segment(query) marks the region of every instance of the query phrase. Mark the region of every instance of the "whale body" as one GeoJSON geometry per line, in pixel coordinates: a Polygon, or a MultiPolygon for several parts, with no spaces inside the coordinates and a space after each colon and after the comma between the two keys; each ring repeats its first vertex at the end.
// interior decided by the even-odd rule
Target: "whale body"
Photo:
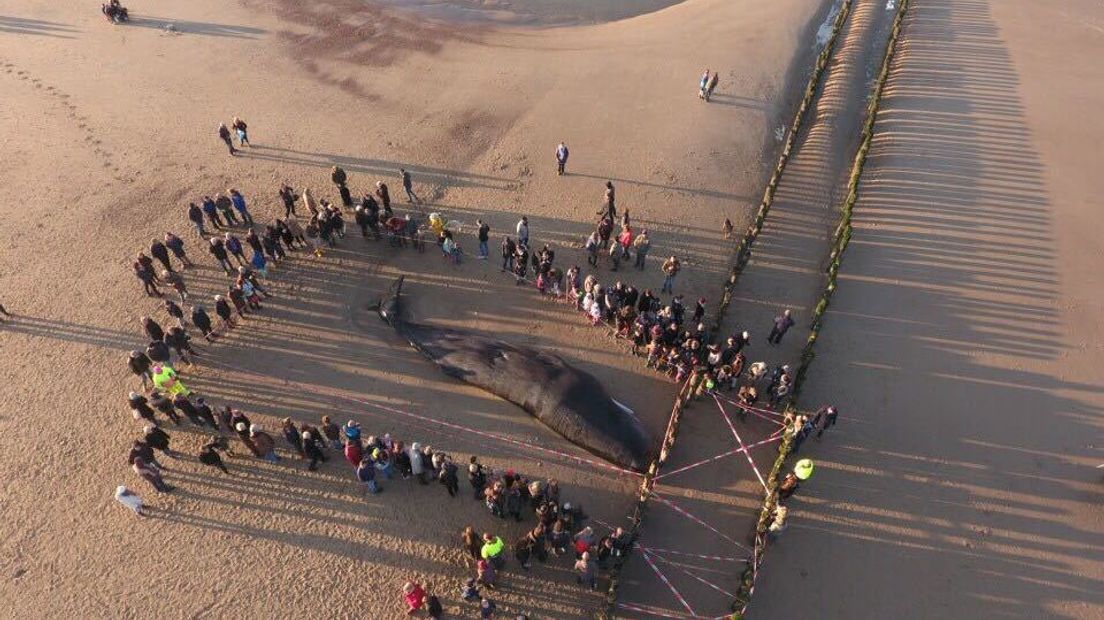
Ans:
{"type": "Polygon", "coordinates": [[[392,285],[389,295],[381,301],[378,310],[380,316],[417,350],[435,363],[445,374],[490,392],[520,407],[569,441],[620,467],[642,472],[648,466],[654,451],[654,442],[647,431],[630,409],[614,400],[595,377],[572,366],[556,355],[455,329],[435,327],[402,320],[400,298],[403,279],[401,275],[392,285]]]}

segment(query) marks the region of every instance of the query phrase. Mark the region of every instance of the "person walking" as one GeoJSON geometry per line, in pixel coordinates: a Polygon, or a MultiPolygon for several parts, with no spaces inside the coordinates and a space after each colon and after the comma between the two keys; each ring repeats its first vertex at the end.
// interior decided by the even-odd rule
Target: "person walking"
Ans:
{"type": "Polygon", "coordinates": [[[824,406],[817,411],[813,419],[813,425],[818,431],[816,437],[819,441],[825,431],[834,426],[838,417],[838,410],[833,406],[824,406]]]}
{"type": "Polygon", "coordinates": [[[226,145],[231,156],[237,154],[233,144],[230,130],[227,127],[225,123],[220,123],[218,129],[218,136],[226,145]]]}
{"type": "Polygon", "coordinates": [[[419,203],[421,202],[417,195],[413,192],[411,175],[404,168],[400,168],[399,173],[403,188],[407,196],[408,202],[415,203],[419,203]]]}
{"type": "Polygon", "coordinates": [[[706,99],[706,91],[710,78],[710,73],[709,69],[706,69],[700,79],[699,84],[699,94],[698,92],[699,99],[704,100],[706,99]]]}
{"type": "Polygon", "coordinates": [[[674,293],[673,288],[675,279],[681,269],[681,264],[677,256],[672,255],[662,264],[662,270],[665,276],[661,292],[674,293]]]}
{"type": "Polygon", "coordinates": [[[790,309],[786,309],[782,314],[775,317],[772,329],[768,337],[768,343],[779,345],[782,338],[789,328],[793,326],[795,322],[792,317],[790,309]]]}
{"type": "Polygon", "coordinates": [[[249,212],[243,195],[238,190],[231,188],[226,191],[228,191],[232,205],[238,212],[241,216],[244,224],[250,226],[254,225],[254,221],[249,212]]]}
{"type": "Polygon", "coordinates": [[[712,95],[718,83],[719,79],[719,72],[714,72],[711,77],[706,87],[704,100],[708,103],[712,95]]]}
{"type": "Polygon", "coordinates": [[[196,204],[192,201],[189,205],[187,214],[188,218],[196,229],[197,233],[202,240],[207,234],[203,221],[204,215],[203,210],[196,204]]]}
{"type": "Polygon", "coordinates": [[[563,176],[565,174],[565,170],[569,155],[569,150],[565,142],[561,141],[556,149],[555,154],[557,162],[557,172],[559,176],[563,176]]]}
{"type": "MultiPolygon", "coordinates": [[[[190,268],[194,266],[187,256],[184,248],[185,244],[182,239],[171,232],[166,232],[164,236],[164,244],[182,264],[184,268],[190,268]]],[[[202,215],[200,215],[200,222],[202,222],[202,215]]]]}
{"type": "Polygon", "coordinates": [[[529,225],[527,216],[522,216],[516,226],[516,233],[519,245],[524,246],[528,249],[530,236],[529,225]]]}
{"type": "Polygon", "coordinates": [[[478,258],[481,260],[486,260],[489,255],[489,238],[490,226],[478,218],[476,223],[478,228],[477,235],[479,246],[479,251],[478,258]]]}
{"type": "Polygon", "coordinates": [[[252,146],[249,142],[247,131],[247,125],[243,120],[236,116],[233,118],[231,127],[234,129],[237,134],[239,140],[239,144],[243,147],[247,145],[252,146]]]}
{"type": "Polygon", "coordinates": [[[604,198],[605,202],[605,206],[603,210],[599,211],[599,215],[610,218],[612,220],[616,220],[615,189],[611,180],[607,180],[605,187],[605,194],[604,198]]]}

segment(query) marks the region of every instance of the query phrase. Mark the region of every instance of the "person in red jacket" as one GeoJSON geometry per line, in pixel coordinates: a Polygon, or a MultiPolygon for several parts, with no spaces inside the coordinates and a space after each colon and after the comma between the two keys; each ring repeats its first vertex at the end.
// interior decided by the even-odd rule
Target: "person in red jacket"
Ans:
{"type": "Polygon", "coordinates": [[[408,582],[403,586],[404,600],[407,608],[407,615],[413,615],[426,605],[426,592],[423,587],[419,584],[408,582]]]}

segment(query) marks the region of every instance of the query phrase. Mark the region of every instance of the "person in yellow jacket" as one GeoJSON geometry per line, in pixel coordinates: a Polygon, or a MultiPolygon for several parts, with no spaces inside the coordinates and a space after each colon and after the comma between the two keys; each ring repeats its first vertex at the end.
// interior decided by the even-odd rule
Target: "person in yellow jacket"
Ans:
{"type": "Polygon", "coordinates": [[[178,378],[176,372],[169,365],[155,365],[153,368],[153,382],[156,388],[174,397],[178,395],[189,396],[191,392],[178,378]]]}
{"type": "Polygon", "coordinates": [[[496,569],[502,568],[505,563],[505,544],[501,537],[493,536],[486,532],[483,537],[484,543],[481,549],[481,557],[489,561],[496,569]]]}

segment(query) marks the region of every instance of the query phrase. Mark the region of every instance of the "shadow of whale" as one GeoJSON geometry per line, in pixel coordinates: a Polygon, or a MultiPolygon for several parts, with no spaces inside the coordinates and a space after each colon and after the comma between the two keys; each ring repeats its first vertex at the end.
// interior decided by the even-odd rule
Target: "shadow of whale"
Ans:
{"type": "Polygon", "coordinates": [[[569,441],[618,466],[638,471],[646,468],[653,454],[654,443],[648,432],[630,409],[614,400],[595,377],[573,367],[556,355],[453,329],[435,327],[407,322],[401,318],[400,295],[404,277],[400,276],[392,285],[388,296],[382,300],[378,309],[379,315],[416,349],[439,366],[447,375],[476,386],[519,406],[569,441]]]}

